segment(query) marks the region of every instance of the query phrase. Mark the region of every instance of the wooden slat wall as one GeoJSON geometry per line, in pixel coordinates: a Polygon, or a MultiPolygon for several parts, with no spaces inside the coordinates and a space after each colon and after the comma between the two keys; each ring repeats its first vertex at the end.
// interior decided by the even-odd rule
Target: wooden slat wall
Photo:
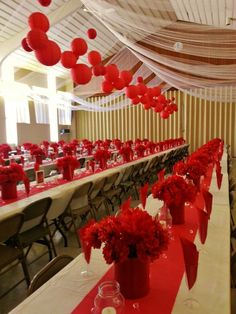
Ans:
{"type": "Polygon", "coordinates": [[[91,140],[111,138],[119,138],[123,141],[128,139],[147,138],[157,141],[183,136],[190,145],[190,151],[193,151],[212,138],[217,137],[224,139],[225,143],[230,144],[232,155],[236,157],[236,142],[235,138],[236,130],[236,103],[225,103],[223,97],[220,96],[226,93],[232,93],[232,87],[226,87],[220,91],[219,101],[214,101],[214,93],[219,90],[211,91],[210,100],[201,99],[178,91],[172,91],[167,93],[168,98],[174,96],[179,107],[179,111],[171,116],[168,120],[164,120],[151,110],[146,111],[140,106],[131,106],[124,109],[111,112],[87,112],[83,111],[77,112],[76,126],[78,138],[87,138],[91,140]]]}

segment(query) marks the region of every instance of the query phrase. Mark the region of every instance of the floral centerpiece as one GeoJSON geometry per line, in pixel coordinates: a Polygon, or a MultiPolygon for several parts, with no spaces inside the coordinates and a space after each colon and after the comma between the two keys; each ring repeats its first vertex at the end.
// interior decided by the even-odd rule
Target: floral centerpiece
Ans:
{"type": "Polygon", "coordinates": [[[72,156],[65,156],[61,158],[58,158],[57,161],[57,168],[61,171],[63,175],[63,179],[67,180],[69,181],[73,179],[74,171],[74,170],[80,166],[80,164],[76,157],[72,156]]]}
{"type": "Polygon", "coordinates": [[[173,168],[174,172],[175,173],[182,176],[185,176],[186,179],[191,180],[197,188],[199,191],[200,189],[200,181],[201,177],[205,175],[207,170],[207,167],[198,160],[196,159],[189,159],[185,162],[181,161],[176,163],[173,168]]]}
{"type": "Polygon", "coordinates": [[[0,147],[0,154],[4,155],[3,156],[3,158],[8,159],[9,156],[8,155],[11,150],[12,150],[10,145],[6,144],[1,144],[0,147]]]}
{"type": "Polygon", "coordinates": [[[42,164],[42,161],[45,157],[45,153],[41,148],[37,146],[37,148],[31,148],[31,155],[35,157],[35,159],[36,163],[41,164],[42,164]]]}
{"type": "Polygon", "coordinates": [[[136,152],[138,157],[144,157],[144,153],[146,149],[146,146],[142,144],[138,144],[135,146],[135,150],[136,152]]]}
{"type": "Polygon", "coordinates": [[[117,150],[120,150],[122,145],[122,143],[120,139],[114,139],[112,142],[117,150]]]}
{"type": "Polygon", "coordinates": [[[146,212],[138,208],[123,208],[118,216],[110,216],[103,219],[99,222],[90,223],[83,233],[83,237],[82,241],[86,243],[88,247],[99,248],[103,247],[103,254],[105,259],[108,264],[115,263],[115,278],[120,284],[123,295],[128,298],[136,298],[147,294],[149,289],[149,263],[158,258],[168,246],[168,234],[162,227],[159,222],[146,212]]]}
{"type": "Polygon", "coordinates": [[[14,163],[13,163],[8,166],[0,166],[0,181],[2,197],[3,200],[12,199],[17,198],[17,182],[22,181],[24,181],[25,187],[27,194],[29,193],[29,181],[25,174],[25,173],[22,166],[18,164],[14,163]]]}
{"type": "Polygon", "coordinates": [[[156,145],[153,141],[148,141],[146,145],[146,147],[150,152],[152,155],[155,151],[156,145]]]}
{"type": "Polygon", "coordinates": [[[133,158],[133,151],[131,147],[129,146],[123,146],[119,151],[119,153],[122,157],[124,161],[124,162],[128,162],[132,160],[133,158]]]}
{"type": "Polygon", "coordinates": [[[164,201],[166,205],[170,210],[171,215],[173,224],[180,224],[184,223],[184,208],[185,202],[194,202],[196,196],[197,190],[194,185],[188,182],[188,183],[181,177],[176,175],[172,175],[165,180],[161,182],[156,182],[152,187],[152,193],[153,197],[164,201]]]}
{"type": "Polygon", "coordinates": [[[108,150],[104,149],[97,149],[97,150],[93,155],[93,156],[95,160],[95,161],[99,162],[99,166],[101,169],[105,169],[106,167],[107,162],[110,158],[111,154],[108,150]]]}

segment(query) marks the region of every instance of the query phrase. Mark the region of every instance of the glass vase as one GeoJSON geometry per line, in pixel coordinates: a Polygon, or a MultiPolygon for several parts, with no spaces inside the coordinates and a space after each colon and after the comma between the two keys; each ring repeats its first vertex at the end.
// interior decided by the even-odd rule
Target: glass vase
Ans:
{"type": "Polygon", "coordinates": [[[98,293],[95,298],[94,301],[94,306],[92,310],[90,311],[94,314],[122,314],[124,313],[124,309],[125,301],[123,296],[120,291],[120,287],[118,282],[114,281],[106,281],[102,283],[101,283],[98,288],[98,293]]]}

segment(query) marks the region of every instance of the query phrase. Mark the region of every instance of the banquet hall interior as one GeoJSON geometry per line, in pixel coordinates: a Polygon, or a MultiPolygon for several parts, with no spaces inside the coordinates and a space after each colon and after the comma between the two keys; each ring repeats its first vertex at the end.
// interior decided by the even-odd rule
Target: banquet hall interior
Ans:
{"type": "Polygon", "coordinates": [[[236,2],[232,0],[0,0],[0,272],[0,314],[74,313],[193,314],[236,314],[236,68],[236,2]],[[103,282],[116,280],[121,291],[119,304],[114,301],[103,306],[99,303],[103,282]],[[147,286],[138,276],[141,265],[124,269],[123,262],[138,260],[148,265],[147,286]],[[136,268],[136,282],[131,277],[136,268]]]}

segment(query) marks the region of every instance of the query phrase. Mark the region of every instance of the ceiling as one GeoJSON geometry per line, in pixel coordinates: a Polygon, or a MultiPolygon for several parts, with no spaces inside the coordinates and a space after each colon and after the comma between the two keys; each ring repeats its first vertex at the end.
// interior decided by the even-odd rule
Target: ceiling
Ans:
{"type": "MultiPolygon", "coordinates": [[[[168,25],[181,21],[200,24],[212,25],[218,27],[236,28],[235,21],[228,18],[236,18],[236,2],[233,0],[100,0],[94,1],[94,5],[102,3],[104,10],[99,13],[92,11],[87,3],[90,1],[80,0],[52,0],[51,6],[44,8],[35,0],[0,0],[0,40],[1,46],[0,57],[0,61],[10,54],[10,56],[17,68],[17,72],[21,68],[27,69],[24,74],[18,75],[20,81],[26,75],[32,75],[32,71],[42,72],[46,72],[48,68],[39,64],[32,53],[25,52],[20,46],[21,39],[28,33],[27,17],[34,11],[40,11],[46,14],[49,18],[51,25],[48,35],[50,39],[55,40],[60,46],[62,51],[70,49],[70,43],[73,38],[78,37],[86,37],[86,33],[87,29],[92,27],[96,29],[98,34],[97,39],[88,41],[90,50],[99,50],[104,60],[118,53],[124,45],[106,26],[108,20],[110,25],[115,22],[117,32],[127,37],[132,36],[132,39],[137,41],[145,38],[144,25],[148,30],[149,34],[154,33],[168,25]],[[122,15],[126,15],[129,22],[124,25],[121,18],[122,15]],[[132,26],[134,24],[139,26],[133,34],[132,26]],[[231,24],[226,26],[226,20],[231,24]],[[140,32],[136,31],[140,28],[140,32]]],[[[69,76],[69,72],[59,64],[53,67],[53,69],[58,77],[67,79],[69,76]]],[[[80,61],[87,62],[85,57],[80,61]]]]}

